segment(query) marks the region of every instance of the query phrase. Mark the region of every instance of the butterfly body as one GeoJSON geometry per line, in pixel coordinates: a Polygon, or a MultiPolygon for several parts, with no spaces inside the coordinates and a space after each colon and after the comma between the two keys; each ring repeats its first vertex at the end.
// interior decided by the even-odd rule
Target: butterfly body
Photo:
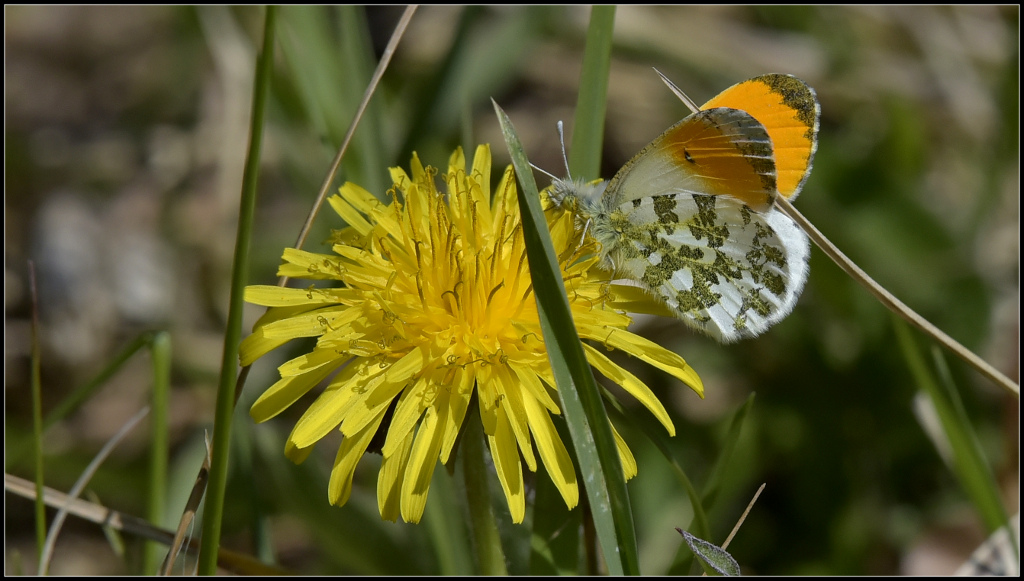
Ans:
{"type": "Polygon", "coordinates": [[[809,241],[797,225],[773,206],[777,196],[795,197],[807,176],[816,143],[817,103],[811,90],[800,81],[786,75],[767,75],[739,84],[719,95],[701,110],[669,128],[634,157],[608,183],[592,184],[556,179],[549,195],[554,203],[575,214],[578,226],[600,243],[602,266],[619,278],[631,280],[662,301],[680,320],[724,343],[758,335],[791,311],[806,281],[809,241]]]}

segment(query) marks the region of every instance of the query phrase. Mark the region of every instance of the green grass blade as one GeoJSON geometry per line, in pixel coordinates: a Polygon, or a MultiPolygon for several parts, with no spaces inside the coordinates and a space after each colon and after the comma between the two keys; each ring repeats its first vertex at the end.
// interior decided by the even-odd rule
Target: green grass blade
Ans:
{"type": "MultiPolygon", "coordinates": [[[[125,365],[133,355],[145,347],[150,347],[153,360],[154,377],[153,408],[155,412],[152,426],[150,480],[148,490],[147,517],[155,524],[161,524],[166,503],[166,490],[169,441],[167,421],[170,378],[170,338],[166,332],[145,332],[138,336],[115,356],[112,361],[93,378],[74,390],[46,415],[41,424],[41,434],[76,410],[125,365]]],[[[144,553],[142,571],[152,572],[161,558],[162,547],[157,543],[149,542],[144,553]]],[[[18,446],[9,456],[8,462],[18,462],[32,447],[18,446]]]]}
{"type": "Polygon", "coordinates": [[[573,176],[578,178],[593,179],[599,178],[604,129],[615,12],[616,6],[594,6],[591,11],[591,19],[588,28],[573,128],[572,145],[568,153],[570,168],[573,176]]]}
{"type": "Polygon", "coordinates": [[[32,300],[31,343],[31,377],[30,382],[33,419],[33,449],[35,473],[35,492],[34,507],[37,548],[37,554],[42,555],[45,545],[46,531],[45,510],[43,497],[44,479],[44,470],[42,448],[42,434],[43,430],[42,413],[41,378],[38,306],[34,264],[30,261],[28,265],[29,273],[30,293],[32,300]]]}
{"type": "Polygon", "coordinates": [[[659,423],[650,416],[641,418],[623,406],[609,394],[605,390],[605,401],[610,405],[617,420],[629,425],[645,434],[651,442],[655,445],[672,467],[679,481],[687,492],[694,514],[693,532],[702,538],[710,538],[710,532],[705,507],[707,503],[697,491],[689,477],[673,455],[666,434],[659,423]]]}
{"type": "MultiPolygon", "coordinates": [[[[730,464],[730,460],[739,440],[742,428],[755,400],[756,394],[752,392],[732,418],[721,451],[718,455],[709,476],[703,492],[696,503],[691,495],[691,502],[695,511],[694,522],[691,527],[695,535],[703,539],[711,539],[710,527],[705,511],[710,511],[713,507],[730,464]]],[[[694,552],[685,550],[681,545],[669,573],[684,574],[689,571],[694,552]]],[[[688,493],[693,487],[687,486],[688,493]]]]}
{"type": "Polygon", "coordinates": [[[77,409],[100,387],[122,368],[125,363],[139,350],[150,345],[154,336],[152,332],[145,332],[137,337],[127,346],[99,373],[87,383],[76,389],[46,416],[43,423],[44,431],[77,409]]]}
{"type": "MultiPolygon", "coordinates": [[[[617,420],[644,433],[648,438],[655,445],[672,467],[680,483],[686,491],[694,514],[692,522],[687,528],[693,530],[694,534],[702,538],[710,538],[710,527],[705,508],[706,503],[686,473],[673,454],[665,433],[661,428],[660,424],[648,417],[644,418],[638,418],[631,412],[623,407],[620,403],[605,392],[605,400],[610,406],[617,420]]],[[[681,545],[673,561],[671,572],[679,574],[689,570],[693,553],[681,545]]]]}
{"type": "Polygon", "coordinates": [[[702,504],[709,509],[714,504],[729,466],[729,462],[739,440],[742,428],[755,400],[756,393],[751,393],[732,419],[721,451],[718,456],[704,489],[702,497],[702,504]]]}
{"type": "MultiPolygon", "coordinates": [[[[418,93],[419,97],[412,105],[414,109],[405,132],[405,136],[397,158],[403,162],[411,158],[415,146],[423,136],[429,134],[432,125],[437,123],[437,116],[432,113],[443,105],[441,98],[446,95],[447,85],[451,84],[455,69],[462,55],[468,51],[469,37],[475,25],[485,14],[486,8],[479,6],[465,6],[460,13],[452,37],[450,46],[438,63],[434,64],[434,70],[425,82],[425,86],[418,93]]],[[[463,141],[463,147],[468,151],[472,151],[472,141],[463,141]]],[[[458,104],[461,110],[465,108],[464,102],[458,104]]]]}
{"type": "Polygon", "coordinates": [[[232,280],[228,320],[225,337],[221,372],[217,395],[211,465],[203,523],[203,536],[199,559],[199,574],[215,575],[227,477],[231,422],[235,398],[234,388],[238,372],[238,347],[241,335],[243,292],[248,280],[249,250],[255,210],[256,190],[259,173],[264,117],[272,72],[274,37],[277,8],[269,5],[266,10],[263,46],[256,64],[250,132],[250,141],[243,176],[238,228],[232,270],[232,280]]]}
{"type": "MultiPolygon", "coordinates": [[[[159,332],[153,338],[151,350],[154,382],[152,396],[152,406],[149,481],[147,515],[150,522],[157,526],[167,525],[164,521],[167,495],[169,444],[169,430],[168,426],[171,362],[171,344],[170,335],[166,332],[159,332]]],[[[154,574],[162,559],[162,546],[154,542],[148,542],[145,549],[142,570],[143,574],[154,574]]]]}
{"type": "Polygon", "coordinates": [[[985,499],[984,504],[991,513],[988,520],[999,523],[997,527],[1004,527],[1011,539],[1010,544],[1015,556],[1019,562],[1019,544],[1014,538],[1014,530],[1010,523],[994,473],[985,458],[979,439],[968,418],[947,362],[938,346],[932,345],[931,350],[935,366],[938,372],[940,383],[945,389],[956,413],[967,430],[966,435],[971,445],[968,452],[972,454],[971,464],[974,469],[975,481],[972,486],[976,491],[976,495],[985,499]]]}
{"type": "Polygon", "coordinates": [[[930,399],[938,416],[944,434],[949,443],[952,454],[952,468],[966,494],[976,509],[990,534],[1003,526],[1008,526],[1008,517],[1001,501],[994,476],[983,454],[977,437],[963,408],[955,388],[949,381],[946,388],[935,378],[917,347],[908,327],[902,320],[894,319],[898,339],[905,358],[920,391],[930,399]]]}
{"type": "MultiPolygon", "coordinates": [[[[49,428],[79,408],[87,399],[119,370],[140,349],[150,344],[153,335],[150,331],[140,335],[119,353],[104,369],[88,382],[72,391],[42,419],[42,433],[46,433],[49,428]]],[[[7,462],[9,466],[20,462],[26,454],[31,453],[34,442],[29,442],[28,445],[15,445],[8,453],[7,462]]]]}
{"type": "MultiPolygon", "coordinates": [[[[366,80],[350,88],[345,83],[346,71],[341,48],[333,32],[332,20],[338,20],[331,7],[321,6],[286,6],[281,9],[280,47],[283,59],[312,128],[329,143],[325,153],[340,146],[352,116],[358,104],[366,80]]],[[[349,17],[341,17],[340,21],[349,21],[349,17]]]]}
{"type": "MultiPolygon", "coordinates": [[[[533,6],[499,12],[490,7],[468,6],[461,9],[448,49],[436,64],[428,64],[429,78],[418,91],[398,158],[401,163],[405,164],[415,149],[423,160],[439,155],[449,147],[439,147],[438,140],[449,141],[457,137],[465,107],[474,107],[491,96],[504,93],[515,82],[520,70],[527,66],[542,32],[541,25],[550,9],[544,6],[533,6]]],[[[468,151],[472,151],[474,143],[463,142],[468,151]]]]}
{"type": "Polygon", "coordinates": [[[574,325],[565,291],[530,166],[507,115],[495,104],[502,130],[520,185],[518,194],[528,260],[544,338],[563,409],[582,474],[582,480],[590,503],[598,538],[610,573],[616,575],[639,573],[636,539],[624,478],[609,420],[574,325]]]}
{"type": "MultiPolygon", "coordinates": [[[[370,42],[364,7],[286,6],[281,13],[280,48],[302,110],[309,123],[324,143],[323,153],[325,165],[329,165],[332,153],[342,145],[376,65],[370,42]]],[[[380,170],[386,166],[380,119],[376,113],[377,107],[371,103],[364,115],[342,162],[345,177],[373,191],[381,191],[387,187],[386,174],[380,170]]]]}

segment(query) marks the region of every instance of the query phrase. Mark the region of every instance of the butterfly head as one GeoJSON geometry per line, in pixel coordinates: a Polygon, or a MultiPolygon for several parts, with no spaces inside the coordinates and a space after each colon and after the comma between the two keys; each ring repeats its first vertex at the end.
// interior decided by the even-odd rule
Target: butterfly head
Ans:
{"type": "Polygon", "coordinates": [[[601,197],[607,185],[608,181],[592,182],[587,182],[581,179],[572,177],[563,179],[553,178],[551,184],[547,191],[549,200],[556,207],[576,214],[591,215],[602,211],[602,204],[601,197]]]}

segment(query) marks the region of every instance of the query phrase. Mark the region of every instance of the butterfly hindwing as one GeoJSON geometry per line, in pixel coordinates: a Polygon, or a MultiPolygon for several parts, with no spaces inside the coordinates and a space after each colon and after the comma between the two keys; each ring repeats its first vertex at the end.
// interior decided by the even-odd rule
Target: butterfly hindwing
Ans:
{"type": "Polygon", "coordinates": [[[819,108],[813,90],[801,81],[788,75],[771,74],[744,81],[721,93],[698,111],[669,128],[631,159],[605,186],[556,179],[549,194],[552,203],[576,214],[576,228],[599,242],[602,264],[617,279],[628,279],[643,287],[689,325],[725,343],[757,335],[787,315],[794,306],[807,279],[809,244],[806,234],[775,205],[779,194],[790,199],[797,194],[808,176],[817,142],[819,108]]]}
{"type": "Polygon", "coordinates": [[[691,326],[725,343],[759,334],[791,311],[806,279],[809,245],[806,236],[789,218],[777,211],[760,214],[730,198],[687,193],[647,197],[623,204],[611,214],[612,224],[627,235],[609,257],[618,275],[634,280],[662,299],[673,312],[691,326]]]}

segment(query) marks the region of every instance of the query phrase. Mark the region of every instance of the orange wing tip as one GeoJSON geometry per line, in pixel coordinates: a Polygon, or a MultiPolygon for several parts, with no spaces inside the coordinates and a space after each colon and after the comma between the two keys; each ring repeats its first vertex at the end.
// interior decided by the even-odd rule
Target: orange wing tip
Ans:
{"type": "Polygon", "coordinates": [[[702,110],[717,107],[729,107],[745,111],[760,122],[766,129],[773,143],[777,176],[777,190],[788,199],[796,196],[808,178],[817,146],[820,112],[820,107],[813,89],[801,80],[791,75],[774,73],[759,76],[737,84],[727,89],[702,106],[702,110]]]}

